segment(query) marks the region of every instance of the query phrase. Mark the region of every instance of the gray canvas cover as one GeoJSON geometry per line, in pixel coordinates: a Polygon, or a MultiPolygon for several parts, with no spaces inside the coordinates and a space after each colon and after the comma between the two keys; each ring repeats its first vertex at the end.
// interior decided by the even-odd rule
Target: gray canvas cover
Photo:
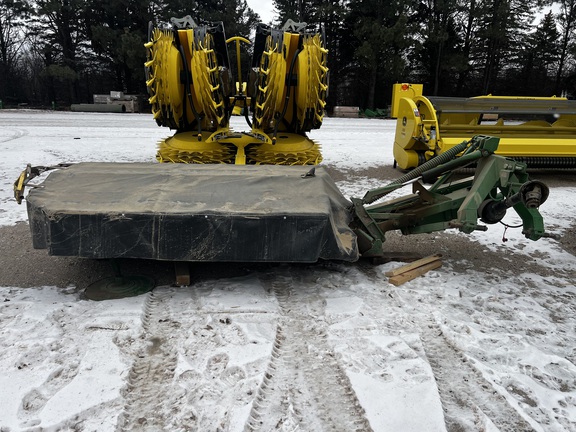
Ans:
{"type": "Polygon", "coordinates": [[[39,188],[32,189],[26,198],[34,248],[47,248],[50,254],[94,258],[111,258],[124,257],[179,261],[240,261],[313,262],[322,259],[354,261],[358,259],[356,237],[348,225],[351,219],[350,202],[344,198],[324,168],[316,166],[314,176],[305,176],[313,167],[160,164],[152,163],[80,163],[50,173],[39,188]]]}

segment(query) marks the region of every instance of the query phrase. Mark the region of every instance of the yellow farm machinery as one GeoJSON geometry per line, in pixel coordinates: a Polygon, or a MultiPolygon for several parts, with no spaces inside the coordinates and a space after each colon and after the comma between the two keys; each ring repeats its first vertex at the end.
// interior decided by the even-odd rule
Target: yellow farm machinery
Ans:
{"type": "Polygon", "coordinates": [[[159,162],[244,164],[315,165],[321,161],[320,147],[305,135],[311,130],[319,128],[323,120],[327,87],[327,52],[322,32],[310,31],[306,25],[290,23],[281,30],[261,24],[257,27],[250,72],[245,83],[242,78],[240,55],[240,42],[251,43],[246,39],[237,37],[226,39],[222,23],[197,24],[190,16],[179,20],[173,19],[173,27],[169,29],[150,28],[150,40],[146,45],[149,59],[146,63],[147,83],[153,115],[158,124],[176,130],[175,135],[159,143],[157,158],[159,162]],[[246,132],[231,131],[229,121],[235,107],[243,110],[250,130],[246,132]],[[238,81],[234,81],[231,74],[227,43],[235,43],[238,81]]]}
{"type": "MultiPolygon", "coordinates": [[[[349,261],[384,255],[386,231],[399,230],[405,234],[431,232],[454,228],[469,233],[501,220],[510,207],[522,217],[524,235],[535,241],[546,234],[538,208],[549,196],[546,185],[528,178],[525,164],[496,155],[499,138],[480,135],[461,140],[427,162],[440,142],[439,134],[431,151],[431,130],[444,134],[441,123],[429,124],[435,111],[426,112],[411,98],[400,99],[400,108],[411,106],[411,117],[405,112],[407,138],[417,155],[400,158],[406,168],[421,165],[388,185],[367,192],[362,198],[345,198],[322,166],[319,148],[305,133],[322,126],[327,88],[327,51],[321,30],[293,22],[279,30],[260,23],[256,31],[251,68],[244,80],[238,66],[238,80],[231,79],[225,34],[221,23],[198,24],[189,18],[174,21],[170,29],[151,28],[146,71],[153,116],[157,123],[177,131],[160,144],[156,163],[77,163],[51,167],[29,166],[14,183],[15,200],[22,202],[26,185],[32,187],[26,198],[34,247],[48,249],[50,254],[98,259],[137,258],[175,261],[314,262],[322,258],[349,261]],[[244,133],[230,130],[229,117],[237,104],[242,107],[250,129],[244,133]],[[476,165],[476,176],[456,181],[451,177],[455,168],[473,161],[476,165]],[[387,194],[409,184],[413,192],[404,197],[386,200],[387,194]],[[47,171],[51,171],[39,188],[31,180],[47,171]],[[431,188],[425,188],[422,179],[438,179],[431,188]]],[[[227,40],[240,46],[239,39],[227,40]]]]}
{"type": "Polygon", "coordinates": [[[487,135],[499,137],[500,141],[497,154],[512,158],[517,161],[526,163],[529,168],[576,168],[576,101],[560,97],[528,97],[494,96],[490,95],[467,98],[437,97],[423,96],[423,85],[400,83],[393,86],[392,106],[391,114],[397,121],[393,152],[397,166],[404,170],[414,168],[435,157],[444,153],[458,144],[477,135],[487,135]]]}

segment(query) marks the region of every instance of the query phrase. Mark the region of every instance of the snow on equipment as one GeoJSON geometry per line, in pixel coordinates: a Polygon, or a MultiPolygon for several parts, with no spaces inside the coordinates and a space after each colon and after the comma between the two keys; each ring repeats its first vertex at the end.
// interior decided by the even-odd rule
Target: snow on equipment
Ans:
{"type": "MultiPolygon", "coordinates": [[[[312,33],[307,26],[292,23],[282,31],[258,25],[249,90],[253,115],[250,132],[236,134],[227,128],[232,109],[228,87],[226,44],[221,24],[197,25],[187,18],[188,29],[180,23],[172,30],[152,29],[146,65],[153,113],[157,123],[176,129],[175,136],[161,143],[157,160],[188,163],[83,163],[44,167],[27,167],[13,185],[16,200],[21,203],[26,185],[32,188],[26,198],[33,245],[53,255],[99,259],[136,258],[185,262],[313,262],[323,259],[355,261],[362,257],[382,257],[386,252],[385,233],[394,229],[406,234],[431,232],[454,228],[469,234],[501,220],[510,206],[521,216],[524,236],[535,241],[546,234],[538,208],[548,197],[548,187],[537,181],[530,181],[523,163],[495,155],[500,138],[477,136],[465,140],[384,187],[369,191],[361,198],[345,198],[322,166],[312,166],[321,160],[317,147],[304,133],[321,125],[326,91],[326,52],[321,32],[312,33]],[[454,180],[453,170],[470,163],[477,165],[473,178],[454,180]],[[409,184],[413,192],[406,197],[384,200],[387,194],[409,184]],[[29,182],[47,171],[51,172],[40,185],[29,182]],[[423,182],[438,179],[430,188],[424,188],[423,182]]],[[[244,88],[241,77],[237,89],[244,88]]]]}
{"type": "Polygon", "coordinates": [[[423,97],[423,85],[402,83],[393,85],[391,116],[397,119],[396,133],[393,152],[397,166],[403,169],[415,168],[430,159],[447,151],[463,141],[478,135],[496,136],[500,138],[497,154],[508,157],[527,164],[529,168],[576,168],[576,101],[560,97],[508,97],[487,95],[469,98],[435,97],[423,97]]]}

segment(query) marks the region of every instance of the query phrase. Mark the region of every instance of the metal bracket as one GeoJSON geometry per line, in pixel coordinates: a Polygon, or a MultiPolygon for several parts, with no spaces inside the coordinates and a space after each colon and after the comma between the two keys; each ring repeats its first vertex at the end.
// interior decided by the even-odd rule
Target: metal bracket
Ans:
{"type": "Polygon", "coordinates": [[[73,164],[62,163],[55,166],[40,166],[32,167],[31,164],[27,164],[26,170],[23,170],[15,182],[13,187],[14,191],[14,197],[19,205],[24,198],[24,194],[25,188],[32,179],[39,176],[43,173],[50,170],[57,169],[66,168],[73,164]]]}
{"type": "Polygon", "coordinates": [[[181,29],[192,29],[198,27],[198,26],[194,20],[190,15],[181,18],[177,18],[173,17],[170,20],[174,27],[181,29]]]}
{"type": "Polygon", "coordinates": [[[291,19],[288,19],[282,28],[282,31],[287,32],[299,33],[303,31],[306,27],[308,24],[305,22],[296,22],[291,19]]]}

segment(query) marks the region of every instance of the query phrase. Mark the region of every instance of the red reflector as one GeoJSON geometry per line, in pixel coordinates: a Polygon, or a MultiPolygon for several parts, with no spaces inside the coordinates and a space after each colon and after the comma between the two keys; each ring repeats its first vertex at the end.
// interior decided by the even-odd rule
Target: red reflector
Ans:
{"type": "Polygon", "coordinates": [[[401,88],[403,91],[407,91],[409,89],[409,85],[407,84],[403,84],[401,87],[401,88]]]}

